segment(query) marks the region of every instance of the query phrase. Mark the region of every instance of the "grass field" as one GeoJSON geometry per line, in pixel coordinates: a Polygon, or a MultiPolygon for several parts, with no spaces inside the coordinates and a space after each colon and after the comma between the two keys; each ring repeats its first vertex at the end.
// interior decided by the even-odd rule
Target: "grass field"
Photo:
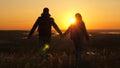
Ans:
{"type": "MultiPolygon", "coordinates": [[[[46,59],[41,60],[41,59],[37,50],[39,47],[38,39],[37,34],[36,32],[31,39],[27,39],[28,31],[0,31],[0,68],[67,68],[75,68],[75,51],[74,46],[72,40],[70,40],[69,35],[66,37],[61,39],[59,36],[54,33],[53,32],[51,44],[50,45],[51,49],[49,54],[47,55],[46,59]]],[[[84,50],[83,54],[82,55],[82,59],[81,68],[120,68],[120,47],[120,34],[117,32],[120,32],[120,31],[110,32],[112,31],[89,31],[90,37],[89,45],[89,49],[84,50]],[[118,33],[115,33],[116,32],[118,33]]]]}

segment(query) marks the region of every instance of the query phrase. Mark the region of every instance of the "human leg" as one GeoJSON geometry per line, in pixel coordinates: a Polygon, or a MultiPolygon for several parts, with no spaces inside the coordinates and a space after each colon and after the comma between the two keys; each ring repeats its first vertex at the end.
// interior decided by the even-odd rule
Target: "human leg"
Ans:
{"type": "Polygon", "coordinates": [[[79,68],[82,62],[82,55],[83,49],[82,42],[78,40],[79,41],[74,41],[75,49],[76,53],[75,51],[76,61],[76,68],[79,68]]]}

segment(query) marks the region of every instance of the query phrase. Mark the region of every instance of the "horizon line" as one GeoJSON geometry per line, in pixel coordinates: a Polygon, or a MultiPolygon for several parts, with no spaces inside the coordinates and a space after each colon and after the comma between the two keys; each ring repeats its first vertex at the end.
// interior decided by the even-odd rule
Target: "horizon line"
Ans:
{"type": "MultiPolygon", "coordinates": [[[[31,30],[21,29],[3,29],[1,30],[0,28],[0,31],[29,31],[31,30]]],[[[91,30],[120,30],[120,29],[87,29],[88,31],[91,30]]],[[[61,29],[61,31],[66,30],[68,29],[61,29]]],[[[54,30],[56,29],[51,29],[54,30]]]]}

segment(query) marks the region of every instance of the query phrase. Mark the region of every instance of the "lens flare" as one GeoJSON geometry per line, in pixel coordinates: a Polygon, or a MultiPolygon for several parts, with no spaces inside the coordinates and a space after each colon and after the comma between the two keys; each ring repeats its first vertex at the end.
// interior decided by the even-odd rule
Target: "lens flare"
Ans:
{"type": "Polygon", "coordinates": [[[47,51],[45,50],[49,49],[49,45],[47,44],[46,43],[43,49],[43,51],[47,51]]]}
{"type": "Polygon", "coordinates": [[[49,49],[49,45],[47,44],[45,44],[45,48],[48,49],[49,49]]]}

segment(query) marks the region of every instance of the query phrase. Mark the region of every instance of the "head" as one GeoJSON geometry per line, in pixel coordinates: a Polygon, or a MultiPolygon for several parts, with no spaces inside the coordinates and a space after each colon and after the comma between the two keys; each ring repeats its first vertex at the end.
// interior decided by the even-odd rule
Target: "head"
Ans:
{"type": "Polygon", "coordinates": [[[82,21],[82,17],[80,13],[76,13],[75,16],[77,22],[81,22],[82,21]]]}
{"type": "Polygon", "coordinates": [[[44,8],[43,11],[44,12],[42,13],[49,14],[49,9],[48,8],[44,8]]]}
{"type": "Polygon", "coordinates": [[[49,9],[48,8],[44,8],[43,11],[42,16],[50,16],[49,11],[49,9]]]}

